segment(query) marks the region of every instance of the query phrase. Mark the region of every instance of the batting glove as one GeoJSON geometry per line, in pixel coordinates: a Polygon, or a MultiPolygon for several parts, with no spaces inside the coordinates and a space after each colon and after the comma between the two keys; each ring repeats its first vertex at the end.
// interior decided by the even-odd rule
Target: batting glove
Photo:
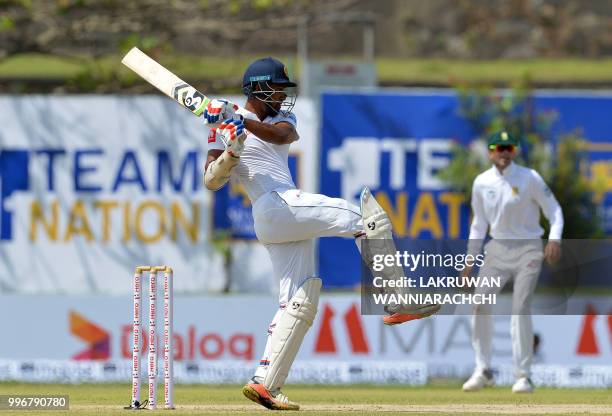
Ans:
{"type": "Polygon", "coordinates": [[[220,134],[224,137],[226,145],[226,149],[233,157],[239,157],[244,147],[244,142],[247,136],[243,121],[242,119],[230,118],[223,121],[217,129],[217,134],[220,134]]]}
{"type": "Polygon", "coordinates": [[[237,117],[242,118],[242,116],[236,115],[234,111],[238,108],[234,104],[226,100],[222,99],[214,99],[209,102],[203,113],[203,116],[207,125],[214,128],[219,126],[223,121],[229,118],[237,117]]]}

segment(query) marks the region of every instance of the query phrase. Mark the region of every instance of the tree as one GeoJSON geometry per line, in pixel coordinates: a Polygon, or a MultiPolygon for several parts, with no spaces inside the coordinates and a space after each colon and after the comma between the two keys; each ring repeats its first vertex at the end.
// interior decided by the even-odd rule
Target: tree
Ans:
{"type": "MultiPolygon", "coordinates": [[[[133,0],[128,2],[117,0],[55,0],[43,1],[21,0],[0,0],[0,58],[22,53],[34,52],[57,55],[95,58],[117,53],[137,44],[146,48],[156,47],[182,54],[191,54],[199,56],[224,56],[241,54],[253,54],[273,51],[278,54],[294,53],[296,45],[296,28],[303,15],[324,16],[331,13],[345,13],[361,3],[369,3],[363,0],[338,0],[331,2],[324,0],[202,0],[196,1],[174,0],[133,0]]],[[[327,43],[340,36],[337,25],[327,22],[323,22],[315,28],[325,36],[327,43]]],[[[338,43],[337,49],[343,48],[347,46],[338,43]]]]}
{"type": "MultiPolygon", "coordinates": [[[[563,209],[565,222],[563,238],[586,238],[601,237],[603,233],[597,205],[595,201],[596,187],[588,178],[585,171],[587,164],[586,142],[579,131],[570,132],[559,137],[555,141],[552,132],[552,128],[559,115],[554,112],[535,111],[531,89],[526,78],[513,88],[503,92],[496,91],[486,87],[459,86],[458,90],[459,96],[459,111],[469,121],[478,136],[468,145],[454,144],[452,148],[452,158],[448,167],[440,172],[440,177],[448,183],[454,190],[463,193],[466,201],[470,201],[472,183],[477,175],[491,166],[487,154],[486,139],[492,133],[504,129],[520,139],[518,163],[532,168],[539,172],[550,187],[563,209]]],[[[542,225],[547,229],[549,224],[542,220],[542,225]]]]}

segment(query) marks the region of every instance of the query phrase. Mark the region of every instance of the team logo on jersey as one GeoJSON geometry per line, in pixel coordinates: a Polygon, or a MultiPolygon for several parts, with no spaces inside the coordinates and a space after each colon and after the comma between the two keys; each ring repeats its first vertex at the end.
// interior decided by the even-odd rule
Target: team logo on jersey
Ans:
{"type": "Polygon", "coordinates": [[[490,188],[486,190],[485,195],[487,199],[491,200],[495,198],[496,196],[496,190],[491,188],[490,188]]]}
{"type": "Polygon", "coordinates": [[[518,195],[519,193],[519,188],[516,186],[512,186],[512,191],[513,195],[518,195]]]}

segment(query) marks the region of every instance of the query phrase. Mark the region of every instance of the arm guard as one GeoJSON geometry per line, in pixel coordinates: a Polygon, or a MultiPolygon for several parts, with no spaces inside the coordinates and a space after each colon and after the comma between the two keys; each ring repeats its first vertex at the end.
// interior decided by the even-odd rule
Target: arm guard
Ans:
{"type": "Polygon", "coordinates": [[[205,172],[204,178],[204,182],[207,189],[215,191],[224,186],[228,181],[230,177],[231,171],[239,162],[239,157],[235,157],[229,154],[227,150],[226,150],[215,160],[211,162],[205,172]]]}

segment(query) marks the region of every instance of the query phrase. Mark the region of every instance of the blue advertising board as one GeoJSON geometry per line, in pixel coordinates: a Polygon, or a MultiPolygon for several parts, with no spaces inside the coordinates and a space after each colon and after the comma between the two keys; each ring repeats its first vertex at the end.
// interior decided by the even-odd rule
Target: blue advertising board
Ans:
{"type": "MultiPolygon", "coordinates": [[[[448,239],[467,238],[469,231],[469,207],[459,194],[449,191],[437,177],[437,172],[449,163],[452,141],[468,144],[475,135],[468,122],[458,114],[459,103],[455,92],[409,92],[358,94],[336,93],[323,94],[320,157],[319,192],[329,196],[344,198],[356,204],[362,187],[368,185],[389,214],[398,237],[448,239]]],[[[555,110],[559,116],[552,132],[556,137],[579,129],[590,143],[591,175],[603,185],[599,197],[603,207],[606,232],[612,232],[612,127],[607,118],[612,112],[612,95],[538,93],[534,98],[535,111],[555,110]]],[[[328,287],[349,287],[359,283],[359,258],[353,241],[337,238],[325,238],[319,242],[319,272],[328,287]]]]}

